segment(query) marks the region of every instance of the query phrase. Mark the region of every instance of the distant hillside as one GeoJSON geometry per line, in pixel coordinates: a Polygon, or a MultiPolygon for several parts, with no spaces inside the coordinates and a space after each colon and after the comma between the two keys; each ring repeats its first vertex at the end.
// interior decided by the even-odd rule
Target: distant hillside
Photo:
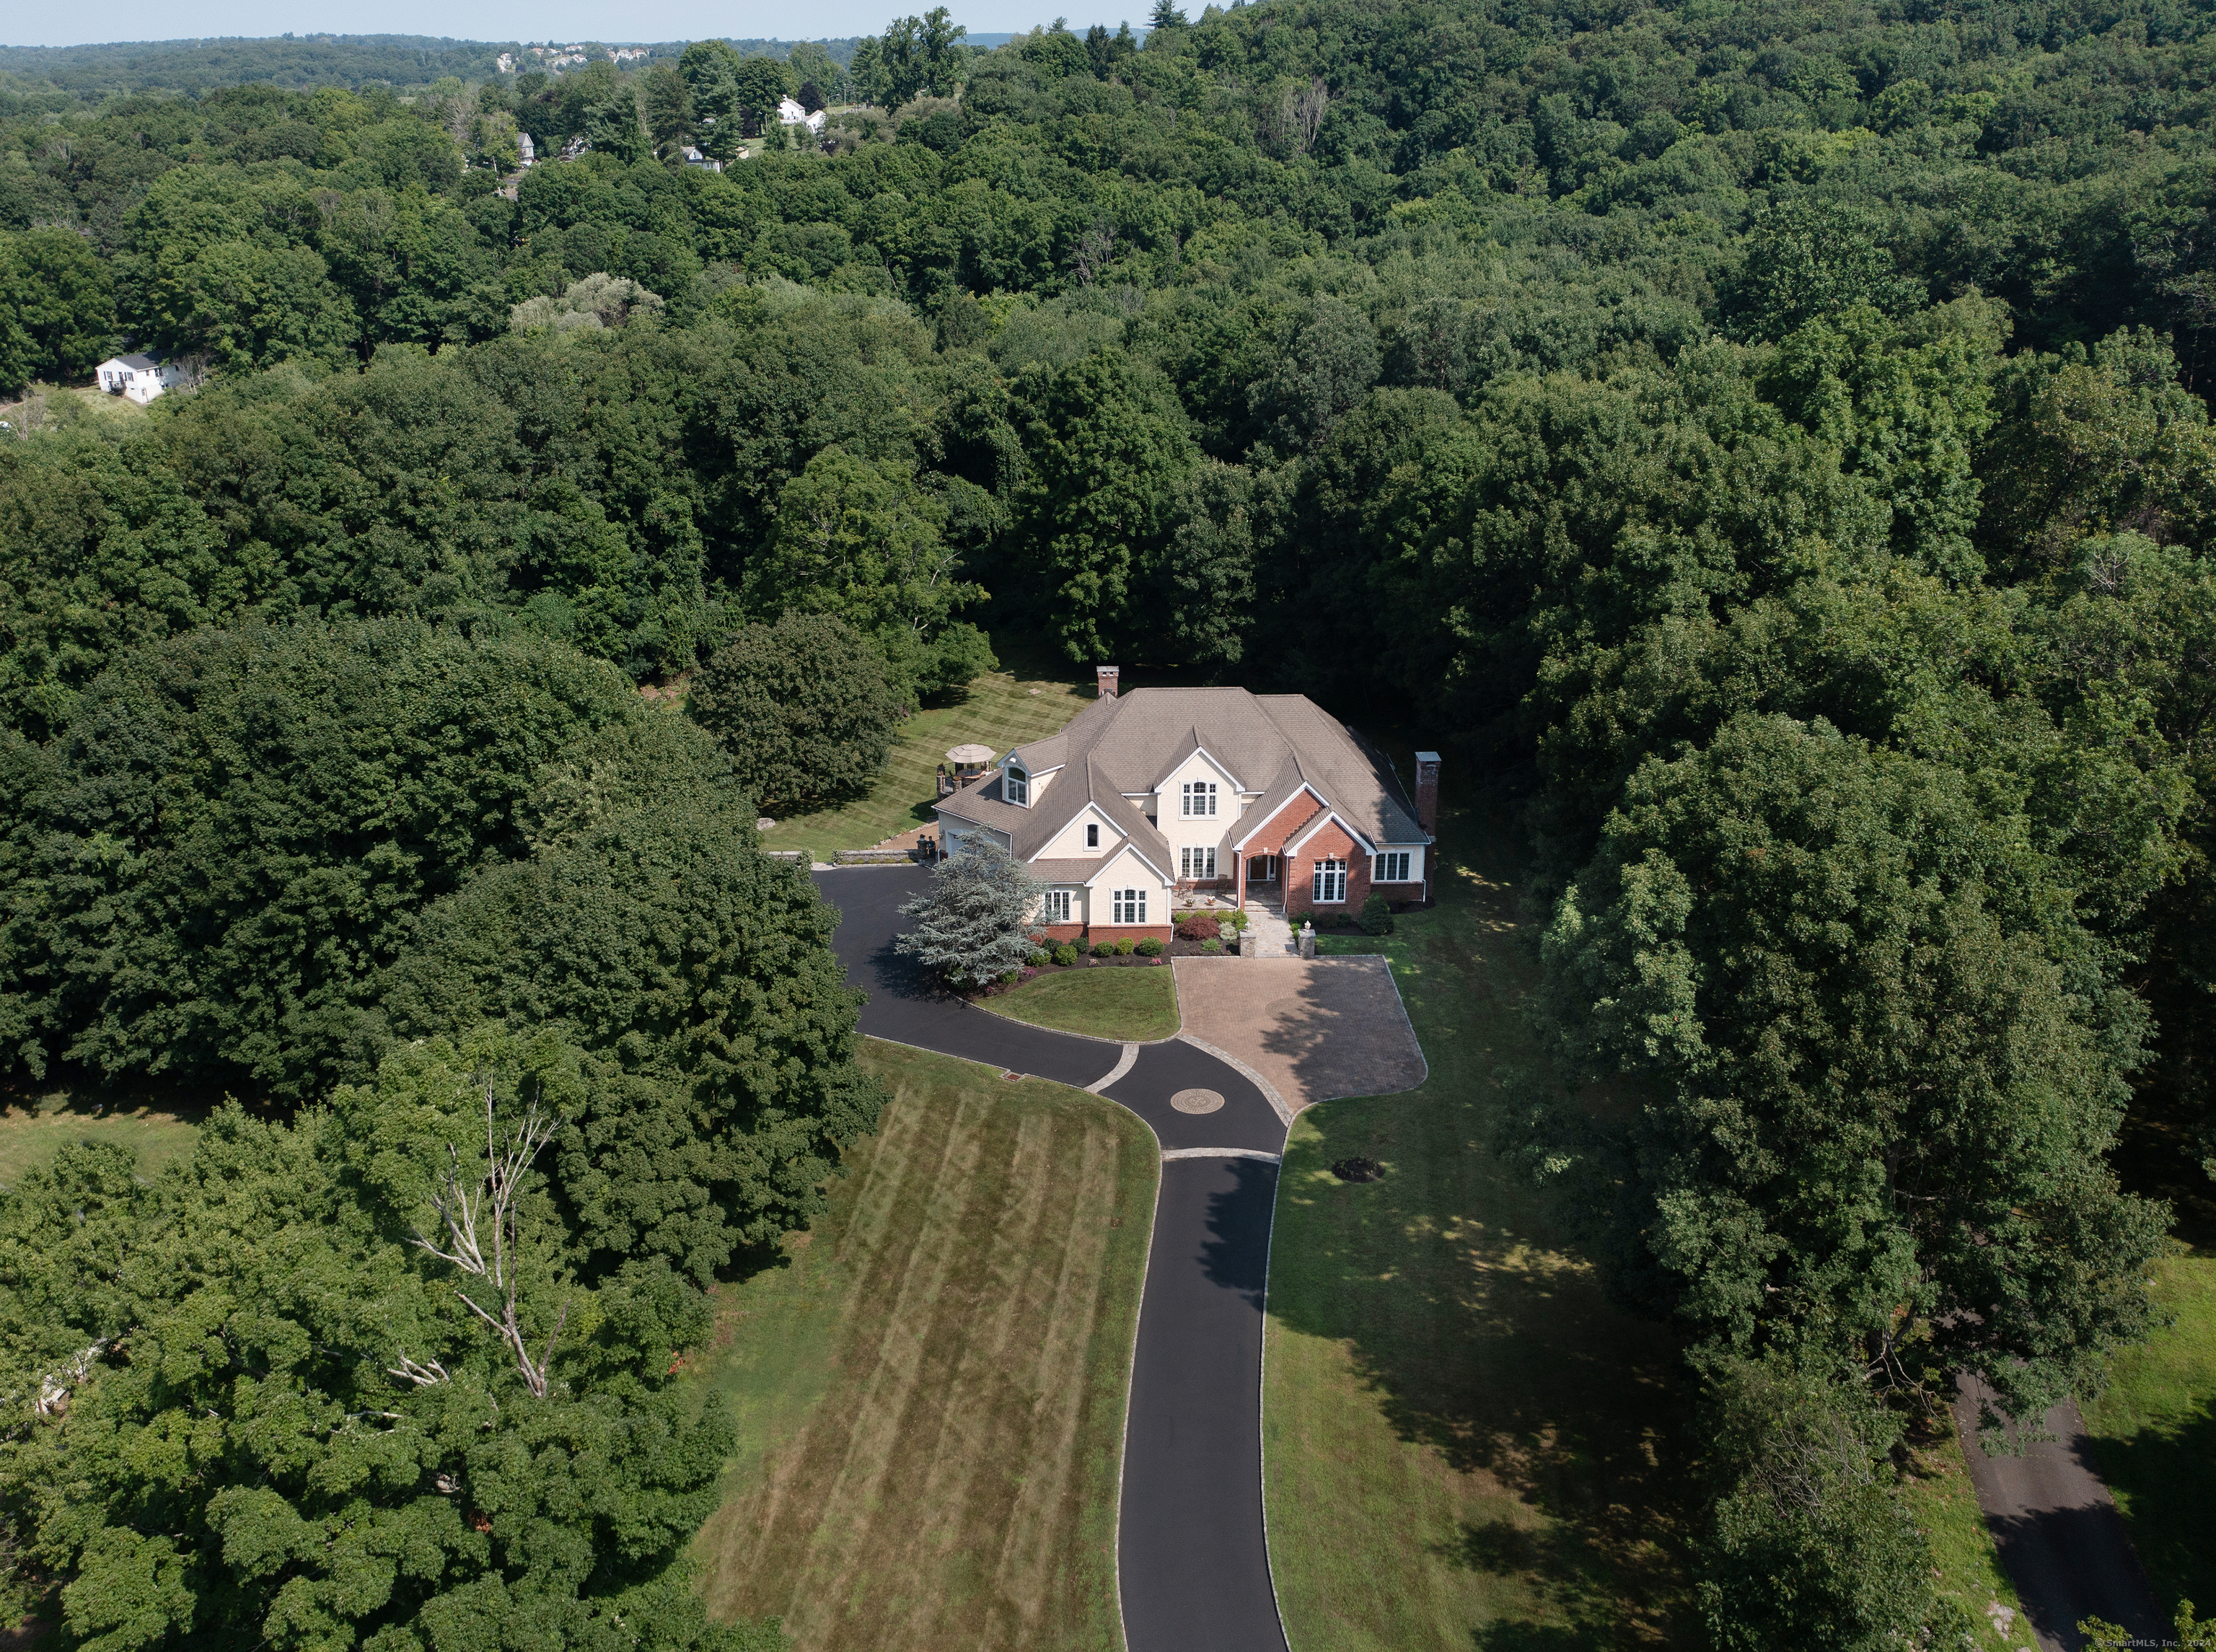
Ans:
{"type": "MultiPolygon", "coordinates": [[[[189,92],[264,80],[289,87],[423,84],[448,75],[474,80],[494,75],[500,53],[520,50],[518,42],[477,41],[411,35],[307,34],[264,38],[233,37],[99,44],[60,47],[0,46],[0,73],[21,93],[51,88],[83,100],[154,89],[189,92]]],[[[754,39],[730,42],[742,53],[787,57],[796,41],[754,39]]],[[[852,39],[821,41],[834,61],[848,62],[857,42],[852,39]]],[[[686,42],[647,43],[656,55],[680,53],[686,42]]]]}

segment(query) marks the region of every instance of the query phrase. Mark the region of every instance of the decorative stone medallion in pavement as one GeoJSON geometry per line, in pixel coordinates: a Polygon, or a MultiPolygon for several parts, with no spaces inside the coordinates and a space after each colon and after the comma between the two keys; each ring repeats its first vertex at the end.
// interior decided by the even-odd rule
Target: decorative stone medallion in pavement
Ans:
{"type": "Polygon", "coordinates": [[[1225,1098],[1219,1093],[1207,1088],[1187,1088],[1176,1093],[1171,1099],[1173,1107],[1181,1113],[1190,1114],[1208,1114],[1221,1109],[1225,1104],[1225,1098]]]}

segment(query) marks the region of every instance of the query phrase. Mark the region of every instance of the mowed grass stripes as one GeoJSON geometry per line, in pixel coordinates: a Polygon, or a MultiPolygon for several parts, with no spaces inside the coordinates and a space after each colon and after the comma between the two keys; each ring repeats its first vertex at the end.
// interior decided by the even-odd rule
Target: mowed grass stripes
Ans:
{"type": "Polygon", "coordinates": [[[728,1290],[705,1379],[734,1407],[742,1435],[723,1503],[697,1544],[709,1606],[721,1618],[779,1617],[802,1652],[848,1649],[1113,1649],[1120,1644],[1114,1586],[1115,1511],[1126,1387],[1158,1163],[1151,1133],[1113,1104],[1043,1082],[1006,1082],[987,1068],[872,1041],[865,1059],[895,1092],[877,1137],[853,1150],[828,1214],[780,1267],[728,1290]]]}
{"type": "Polygon", "coordinates": [[[998,756],[1018,745],[1040,739],[1059,730],[1095,696],[1091,683],[1080,687],[1066,678],[1031,678],[1001,671],[976,678],[961,704],[923,711],[903,724],[884,766],[865,797],[836,808],[779,821],[761,840],[766,849],[805,848],[823,860],[840,850],[866,848],[913,828],[935,823],[936,773],[948,749],[958,744],[983,743],[998,756]]]}

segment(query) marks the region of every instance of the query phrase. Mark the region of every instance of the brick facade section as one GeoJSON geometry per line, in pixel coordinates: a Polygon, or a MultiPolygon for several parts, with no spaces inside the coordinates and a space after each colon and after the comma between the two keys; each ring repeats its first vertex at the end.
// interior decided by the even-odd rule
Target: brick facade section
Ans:
{"type": "Polygon", "coordinates": [[[1346,901],[1324,909],[1330,911],[1358,914],[1370,892],[1372,865],[1370,858],[1335,820],[1327,824],[1285,860],[1285,909],[1289,917],[1318,909],[1313,897],[1314,868],[1319,860],[1338,859],[1348,862],[1346,901]]]}
{"type": "Polygon", "coordinates": [[[1242,853],[1247,857],[1279,854],[1284,844],[1322,811],[1322,805],[1305,790],[1291,798],[1277,814],[1258,832],[1247,837],[1242,853]]]}

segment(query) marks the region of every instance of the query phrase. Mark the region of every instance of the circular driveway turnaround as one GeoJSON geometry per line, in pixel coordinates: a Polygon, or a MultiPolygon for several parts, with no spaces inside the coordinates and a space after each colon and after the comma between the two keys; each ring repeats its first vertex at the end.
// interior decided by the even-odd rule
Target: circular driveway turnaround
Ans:
{"type": "Polygon", "coordinates": [[[841,868],[814,873],[816,888],[841,918],[833,942],[851,983],[870,995],[859,1017],[863,1033],[1097,1091],[1144,1118],[1165,1150],[1129,1398],[1118,1536],[1119,1599],[1129,1652],[1288,1652],[1269,1573],[1261,1500],[1260,1387],[1263,1316],[1271,1211],[1286,1126],[1261,1090],[1232,1065],[1182,1040],[1128,1046],[1033,1026],[977,1008],[939,988],[890,948],[906,923],[897,908],[923,888],[929,873],[912,866],[841,868]],[[1210,1112],[1186,1113],[1175,1104],[1196,1091],[1222,1098],[1210,1112]]]}

